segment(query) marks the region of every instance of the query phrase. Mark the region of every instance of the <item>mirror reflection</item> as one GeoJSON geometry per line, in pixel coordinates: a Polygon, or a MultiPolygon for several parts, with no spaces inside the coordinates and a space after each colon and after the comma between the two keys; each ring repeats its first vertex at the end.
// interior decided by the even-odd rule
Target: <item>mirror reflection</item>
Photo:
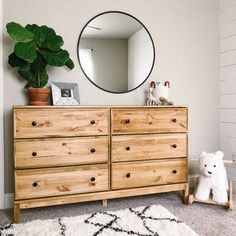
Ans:
{"type": "Polygon", "coordinates": [[[155,55],[153,42],[149,33],[143,24],[135,18],[123,12],[105,12],[95,17],[86,24],[81,33],[78,44],[78,58],[83,71],[90,81],[100,88],[106,91],[116,93],[124,93],[133,90],[141,85],[148,77],[153,67],[155,55]]]}

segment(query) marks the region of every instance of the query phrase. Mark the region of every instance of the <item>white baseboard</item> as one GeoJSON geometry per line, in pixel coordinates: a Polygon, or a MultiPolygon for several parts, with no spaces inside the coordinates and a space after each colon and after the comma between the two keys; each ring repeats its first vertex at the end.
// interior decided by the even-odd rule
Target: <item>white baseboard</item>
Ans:
{"type": "MultiPolygon", "coordinates": [[[[4,206],[5,204],[5,209],[13,208],[14,197],[14,193],[7,193],[9,194],[5,194],[5,199],[4,206]]],[[[194,187],[196,178],[199,175],[189,175],[189,187],[194,187]]],[[[236,193],[236,179],[235,179],[228,177],[230,178],[228,179],[233,181],[233,189],[235,195],[236,193]]]]}
{"type": "Polygon", "coordinates": [[[6,195],[5,193],[4,200],[4,205],[5,209],[13,208],[14,197],[14,193],[7,193],[6,195]]]}

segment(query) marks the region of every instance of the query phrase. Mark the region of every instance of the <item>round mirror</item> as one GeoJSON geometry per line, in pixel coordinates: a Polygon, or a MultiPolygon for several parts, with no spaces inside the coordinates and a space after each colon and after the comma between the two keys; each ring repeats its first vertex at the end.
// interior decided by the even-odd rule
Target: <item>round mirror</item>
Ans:
{"type": "Polygon", "coordinates": [[[79,62],[82,69],[87,78],[95,85],[101,89],[113,93],[125,93],[134,90],[144,83],[152,71],[155,59],[155,53],[154,44],[150,34],[144,25],[134,17],[126,13],[115,11],[110,11],[98,15],[91,19],[84,27],[80,35],[77,49],[79,62]]]}

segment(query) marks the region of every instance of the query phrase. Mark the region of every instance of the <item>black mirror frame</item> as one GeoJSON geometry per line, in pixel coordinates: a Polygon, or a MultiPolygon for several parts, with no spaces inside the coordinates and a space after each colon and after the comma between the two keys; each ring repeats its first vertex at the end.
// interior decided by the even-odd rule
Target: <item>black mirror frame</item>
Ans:
{"type": "Polygon", "coordinates": [[[106,92],[116,94],[121,94],[128,93],[135,90],[145,83],[145,82],[149,77],[153,69],[155,61],[155,48],[153,40],[150,33],[143,23],[135,17],[125,12],[119,11],[105,11],[107,12],[103,12],[95,16],[88,21],[83,28],[80,33],[77,45],[77,55],[80,67],[84,74],[90,82],[98,88],[106,92]],[[136,87],[132,89],[125,92],[116,92],[107,90],[99,86],[91,80],[85,72],[81,64],[81,62],[79,56],[79,46],[81,37],[83,32],[86,27],[92,20],[101,15],[107,14],[109,13],[119,13],[124,14],[131,17],[140,23],[144,28],[150,37],[153,48],[153,62],[150,71],[147,76],[143,81],[142,83],[141,83],[136,87]]]}

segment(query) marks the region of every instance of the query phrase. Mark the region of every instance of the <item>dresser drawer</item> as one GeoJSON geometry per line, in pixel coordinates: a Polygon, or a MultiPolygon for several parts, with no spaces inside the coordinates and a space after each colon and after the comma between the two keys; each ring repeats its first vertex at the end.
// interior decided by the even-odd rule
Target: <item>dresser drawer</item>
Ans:
{"type": "Polygon", "coordinates": [[[15,168],[31,168],[46,167],[57,166],[76,165],[80,164],[103,163],[108,162],[108,148],[109,140],[107,136],[101,136],[97,137],[92,137],[70,138],[55,138],[39,140],[40,139],[15,140],[15,168]]]}
{"type": "Polygon", "coordinates": [[[14,124],[15,128],[14,131],[14,138],[31,138],[48,137],[79,136],[100,135],[104,135],[108,134],[108,119],[109,109],[36,109],[14,109],[14,117],[15,115],[14,124]]]}
{"type": "Polygon", "coordinates": [[[180,157],[187,157],[187,133],[179,133],[177,134],[162,134],[140,135],[114,136],[112,138],[112,162],[125,161],[141,160],[156,159],[173,158],[180,157]]]}
{"type": "Polygon", "coordinates": [[[43,197],[63,195],[82,193],[89,192],[94,192],[99,191],[108,190],[108,165],[98,165],[94,166],[71,167],[55,168],[42,169],[30,170],[15,170],[15,199],[25,199],[43,197]]]}
{"type": "Polygon", "coordinates": [[[185,159],[179,160],[163,161],[141,162],[118,163],[112,164],[112,189],[116,189],[131,188],[148,186],[170,184],[187,182],[187,160],[185,159]]]}
{"type": "Polygon", "coordinates": [[[174,132],[186,132],[187,128],[187,108],[154,108],[146,107],[148,108],[137,109],[139,108],[125,109],[124,108],[118,109],[113,108],[111,112],[112,116],[111,118],[112,120],[112,133],[115,134],[122,134],[122,133],[126,134],[131,133],[129,134],[140,133],[151,133],[174,132]]]}

